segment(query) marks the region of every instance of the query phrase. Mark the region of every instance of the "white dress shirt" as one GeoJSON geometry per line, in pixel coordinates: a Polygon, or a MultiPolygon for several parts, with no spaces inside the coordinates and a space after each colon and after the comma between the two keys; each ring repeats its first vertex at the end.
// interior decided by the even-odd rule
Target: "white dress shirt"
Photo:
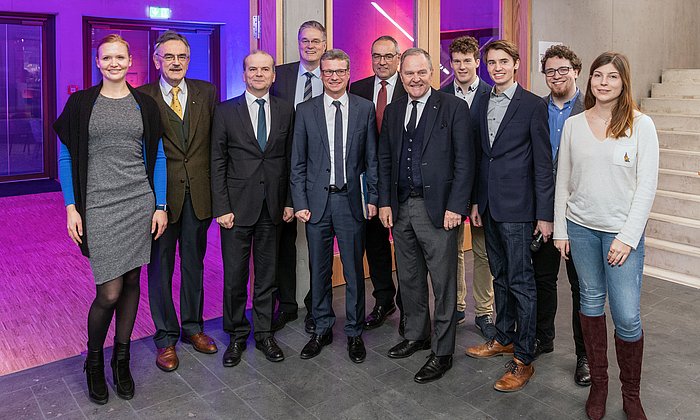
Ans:
{"type": "MultiPolygon", "coordinates": [[[[395,74],[386,80],[387,84],[386,86],[387,96],[387,105],[391,103],[393,95],[394,90],[397,82],[400,82],[398,79],[399,76],[397,71],[395,74]]],[[[374,82],[374,86],[373,101],[376,107],[379,90],[381,89],[381,83],[382,79],[375,75],[374,82]]]]}
{"type": "MultiPolygon", "coordinates": [[[[427,92],[421,97],[417,99],[418,103],[416,106],[417,111],[416,128],[420,121],[422,114],[424,108],[427,102],[427,101],[431,94],[432,89],[429,88],[427,92]]],[[[413,99],[409,96],[408,98],[405,116],[404,127],[407,127],[409,122],[412,109],[412,103],[413,99]]]]}
{"type": "MultiPolygon", "coordinates": [[[[308,70],[305,69],[302,63],[300,63],[296,86],[294,106],[296,107],[299,103],[303,102],[304,96],[304,89],[307,78],[305,74],[308,70]]],[[[314,75],[311,79],[312,93],[312,97],[320,96],[323,92],[323,84],[320,78],[321,73],[319,65],[315,70],[309,72],[314,75]]]]}
{"type": "Polygon", "coordinates": [[[455,79],[454,83],[454,87],[455,95],[461,99],[465,100],[471,108],[471,106],[474,98],[479,85],[480,78],[477,76],[472,84],[468,87],[467,92],[464,92],[455,79]]]}
{"type": "Polygon", "coordinates": [[[264,108],[265,112],[266,126],[267,133],[266,134],[266,139],[269,138],[271,121],[270,103],[270,96],[268,91],[263,97],[259,98],[255,96],[246,90],[245,95],[246,100],[254,134],[257,140],[258,118],[259,106],[256,100],[259,99],[264,99],[265,101],[264,108]]]}
{"type": "MultiPolygon", "coordinates": [[[[172,88],[174,87],[169,84],[161,77],[159,83],[161,93],[166,104],[170,106],[172,102],[172,88]]],[[[178,94],[178,99],[181,105],[182,111],[184,116],[186,108],[187,102],[187,97],[188,91],[187,86],[184,77],[178,85],[180,91],[178,94]]]]}
{"type": "MultiPolygon", "coordinates": [[[[328,138],[331,167],[330,170],[330,184],[342,187],[342,185],[337,185],[335,182],[335,170],[334,153],[335,147],[334,143],[335,135],[335,122],[336,106],[332,103],[336,100],[324,93],[324,105],[328,138]]],[[[343,155],[346,159],[347,153],[346,153],[349,113],[349,98],[347,92],[346,92],[337,100],[341,102],[340,108],[342,113],[343,143],[343,155]]],[[[346,168],[343,164],[343,170],[344,176],[347,182],[346,168]]]]}

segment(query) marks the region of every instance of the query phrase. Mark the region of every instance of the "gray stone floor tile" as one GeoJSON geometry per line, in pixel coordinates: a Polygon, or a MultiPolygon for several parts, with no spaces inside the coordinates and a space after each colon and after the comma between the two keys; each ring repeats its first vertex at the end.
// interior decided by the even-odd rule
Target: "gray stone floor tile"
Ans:
{"type": "Polygon", "coordinates": [[[58,379],[33,386],[32,390],[45,418],[63,417],[67,413],[79,410],[79,407],[67,385],[62,379],[58,379]]]}
{"type": "MultiPolygon", "coordinates": [[[[179,357],[180,363],[178,369],[171,374],[178,374],[195,392],[200,395],[206,394],[223,388],[226,385],[214,375],[207,367],[191,354],[187,352],[180,352],[179,357]]],[[[202,357],[202,359],[212,363],[221,363],[218,354],[214,354],[207,357],[202,357]]],[[[159,375],[170,375],[171,373],[158,372],[159,375]]]]}
{"type": "Polygon", "coordinates": [[[39,419],[43,418],[42,412],[36,399],[31,389],[29,388],[23,388],[0,396],[0,404],[2,416],[3,418],[12,419],[39,419]]]}
{"type": "Polygon", "coordinates": [[[218,420],[223,418],[213,409],[213,407],[195,393],[195,392],[171,399],[141,410],[137,411],[139,417],[146,419],[156,420],[160,419],[165,420],[192,418],[208,420],[218,420]]]}
{"type": "Polygon", "coordinates": [[[260,420],[261,418],[256,412],[234,393],[231,389],[226,388],[202,396],[201,398],[208,403],[213,410],[220,416],[227,419],[248,420],[260,420]]]}
{"type": "Polygon", "coordinates": [[[268,419],[303,419],[316,418],[311,413],[273,384],[266,380],[261,380],[236,390],[234,393],[263,418],[268,419]]]}
{"type": "Polygon", "coordinates": [[[160,371],[148,380],[141,381],[136,383],[136,395],[130,402],[131,406],[136,410],[140,410],[165,401],[188,394],[194,390],[178,375],[177,370],[171,374],[165,374],[160,371]]]}

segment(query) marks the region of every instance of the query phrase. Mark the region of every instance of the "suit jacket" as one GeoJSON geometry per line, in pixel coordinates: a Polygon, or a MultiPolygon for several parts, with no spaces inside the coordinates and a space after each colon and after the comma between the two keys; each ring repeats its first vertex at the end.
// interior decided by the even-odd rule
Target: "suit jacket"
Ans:
{"type": "Polygon", "coordinates": [[[162,124],[164,128],[163,145],[167,161],[167,203],[170,208],[169,215],[169,222],[173,223],[179,220],[182,210],[187,185],[189,185],[192,204],[196,217],[201,220],[211,218],[210,170],[209,165],[211,126],[214,107],[218,101],[215,86],[205,81],[185,78],[188,90],[186,112],[189,119],[189,132],[186,151],[175,133],[177,127],[170,121],[169,106],[163,99],[158,80],[149,84],[139,87],[138,90],[154,98],[159,107],[162,124]]]}
{"type": "Polygon", "coordinates": [[[536,220],[553,221],[554,182],[551,147],[549,137],[548,116],[547,105],[542,98],[537,96],[518,85],[497,132],[492,147],[489,142],[487,118],[489,95],[482,97],[480,104],[479,120],[480,126],[480,150],[478,185],[475,191],[475,201],[481,214],[488,207],[494,220],[498,222],[531,222],[536,220]]]}
{"type": "MultiPolygon", "coordinates": [[[[318,222],[324,213],[329,193],[331,161],[324,106],[324,94],[297,105],[294,133],[291,178],[292,197],[295,211],[307,209],[311,212],[310,224],[318,222]]],[[[377,192],[376,117],[373,103],[356,95],[348,94],[348,123],[346,145],[345,167],[347,190],[352,214],[359,222],[364,220],[360,175],[365,171],[368,197],[367,203],[376,205],[378,200],[377,192]]]]}
{"type": "Polygon", "coordinates": [[[270,95],[275,96],[288,102],[294,107],[296,88],[300,63],[300,61],[295,62],[279,65],[275,67],[275,81],[270,89],[270,95]]]}
{"type": "MultiPolygon", "coordinates": [[[[474,132],[477,133],[479,129],[478,118],[481,102],[484,95],[488,96],[492,89],[492,87],[482,79],[480,77],[478,87],[471,105],[469,108],[473,124],[472,125],[474,132]]],[[[450,94],[455,95],[454,83],[452,82],[442,88],[440,91],[450,94]]],[[[473,138],[478,139],[478,136],[473,138]]]]}
{"type": "Polygon", "coordinates": [[[291,198],[289,194],[289,166],[292,142],[294,110],[290,104],[270,95],[270,132],[264,151],[260,149],[253,127],[244,93],[237,97],[221,103],[215,109],[212,129],[211,174],[213,213],[216,217],[229,213],[234,213],[234,223],[243,226],[253,226],[257,221],[265,200],[273,223],[278,224],[282,222],[283,208],[292,206],[291,198]]]}
{"type": "MultiPolygon", "coordinates": [[[[357,80],[350,85],[349,92],[369,100],[373,102],[374,94],[374,86],[375,76],[373,75],[363,79],[357,80]]],[[[391,97],[391,103],[406,95],[406,92],[404,88],[400,77],[398,78],[391,97]]]]}
{"type": "MultiPolygon", "coordinates": [[[[433,89],[421,116],[421,120],[425,119],[425,133],[423,141],[422,161],[420,169],[423,183],[423,194],[428,215],[435,227],[442,228],[444,224],[444,212],[448,210],[463,215],[468,215],[469,199],[474,177],[474,147],[468,107],[466,102],[454,96],[433,89]]],[[[385,111],[379,143],[379,207],[391,206],[394,217],[398,216],[398,183],[400,158],[403,139],[405,115],[409,97],[405,96],[388,105],[385,111]]]]}
{"type": "MultiPolygon", "coordinates": [[[[585,111],[585,107],[583,99],[584,94],[580,91],[576,100],[573,105],[572,110],[569,117],[573,116],[585,111]]],[[[558,153],[559,149],[557,148],[556,154],[553,157],[553,163],[554,171],[553,173],[556,181],[556,172],[558,164],[558,153]]],[[[551,94],[545,96],[544,99],[547,104],[549,104],[551,98],[551,94]]]]}

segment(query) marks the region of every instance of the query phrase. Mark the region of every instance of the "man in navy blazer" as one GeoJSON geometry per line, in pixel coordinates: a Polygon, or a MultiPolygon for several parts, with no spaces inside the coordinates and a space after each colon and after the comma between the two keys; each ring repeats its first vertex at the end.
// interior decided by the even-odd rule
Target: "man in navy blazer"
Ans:
{"type": "Polygon", "coordinates": [[[515,82],[515,73],[520,63],[517,47],[509,41],[499,40],[487,44],[484,51],[488,71],[495,84],[489,96],[482,99],[480,116],[480,144],[479,175],[471,217],[475,225],[484,224],[487,249],[491,271],[494,277],[494,288],[497,317],[496,322],[497,333],[495,338],[481,345],[468,348],[466,352],[471,357],[485,358],[514,353],[514,358],[507,366],[507,372],[493,385],[496,390],[504,392],[518,391],[524,387],[534,373],[535,330],[536,326],[536,289],[530,247],[534,235],[541,234],[544,241],[550,240],[553,228],[554,180],[546,103],[541,98],[522,88],[515,82]]]}
{"type": "Polygon", "coordinates": [[[346,318],[344,330],[347,337],[349,358],[356,363],[362,363],[367,355],[361,336],[363,330],[365,302],[363,257],[365,236],[364,229],[365,217],[370,218],[376,215],[377,191],[376,123],[374,106],[370,101],[348,93],[350,58],[341,50],[329,50],[321,57],[321,71],[325,94],[298,105],[296,114],[292,155],[291,188],[296,219],[306,224],[312,287],[312,314],[317,329],[301,352],[301,359],[308,359],[317,356],[324,346],[332,343],[332,328],[335,322],[332,301],[333,237],[337,237],[346,285],[346,318]],[[365,172],[368,196],[367,210],[363,206],[360,175],[365,172]]]}
{"type": "MultiPolygon", "coordinates": [[[[476,74],[480,64],[479,56],[480,52],[478,41],[470,36],[456,38],[449,46],[450,63],[454,73],[454,81],[440,90],[453,95],[468,102],[475,142],[478,137],[479,127],[478,120],[480,100],[491,92],[491,87],[476,74]]],[[[470,227],[473,261],[473,279],[472,283],[475,306],[475,325],[485,338],[490,339],[494,337],[496,332],[493,320],[493,279],[489,269],[483,227],[477,227],[472,223],[470,227]]],[[[466,298],[467,292],[465,277],[463,244],[466,226],[463,224],[459,226],[458,242],[457,287],[457,324],[465,321],[466,298]]]]}
{"type": "Polygon", "coordinates": [[[420,350],[432,349],[430,357],[414,377],[415,382],[425,383],[440,379],[451,367],[456,335],[456,269],[458,228],[467,215],[474,173],[474,161],[470,117],[467,103],[451,95],[431,89],[430,82],[433,71],[429,53],[419,48],[405,50],[401,58],[401,78],[408,95],[389,105],[386,109],[379,142],[379,193],[380,219],[385,227],[392,227],[396,253],[399,285],[406,321],[404,340],[389,350],[388,356],[392,358],[406,358],[420,350]],[[434,327],[431,337],[431,328],[427,276],[429,272],[434,294],[434,327]]]}

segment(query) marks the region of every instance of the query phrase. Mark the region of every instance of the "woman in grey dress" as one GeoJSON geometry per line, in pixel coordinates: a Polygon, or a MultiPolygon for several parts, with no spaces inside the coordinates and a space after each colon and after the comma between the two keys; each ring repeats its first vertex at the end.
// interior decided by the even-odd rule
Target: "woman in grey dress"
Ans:
{"type": "Polygon", "coordinates": [[[116,315],[114,348],[111,364],[117,396],[130,400],[134,394],[134,384],[129,368],[130,339],[137,313],[140,291],[140,268],[150,260],[151,241],[161,236],[167,225],[165,156],[162,149],[159,110],[151,98],[134,90],[126,81],[126,74],[132,62],[128,43],[118,35],[109,35],[98,43],[96,63],[102,74],[102,84],[72,94],[54,127],[62,143],[59,161],[59,174],[66,204],[68,233],[89,260],[96,285],[96,295],[88,314],[88,349],[85,367],[89,398],[101,405],[108,401],[108,391],[104,375],[103,347],[111,319],[116,315]]]}

